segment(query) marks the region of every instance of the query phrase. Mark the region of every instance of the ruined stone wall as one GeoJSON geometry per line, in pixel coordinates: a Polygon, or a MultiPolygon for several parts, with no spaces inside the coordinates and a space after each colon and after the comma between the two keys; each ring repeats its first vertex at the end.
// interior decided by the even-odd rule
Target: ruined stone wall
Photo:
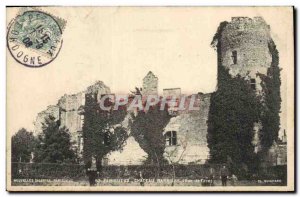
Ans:
{"type": "Polygon", "coordinates": [[[59,120],[60,115],[60,111],[58,106],[54,105],[51,105],[47,107],[47,109],[39,113],[38,114],[34,123],[34,135],[36,136],[41,133],[42,133],[42,129],[43,125],[45,122],[45,118],[49,117],[50,115],[54,117],[57,120],[59,120]]]}
{"type": "Polygon", "coordinates": [[[111,91],[109,87],[105,85],[102,81],[97,81],[96,83],[88,87],[85,92],[86,94],[93,93],[97,93],[97,100],[100,101],[102,95],[112,94],[111,93],[111,91]]]}
{"type": "MultiPolygon", "coordinates": [[[[169,131],[177,131],[177,145],[172,146],[166,145],[164,157],[168,160],[170,159],[174,162],[181,164],[202,164],[206,162],[209,156],[209,150],[207,146],[207,124],[208,114],[210,102],[210,94],[200,94],[202,95],[197,95],[197,99],[199,99],[199,104],[200,110],[194,111],[190,111],[186,110],[181,112],[176,116],[172,118],[169,123],[164,130],[164,134],[169,131]]],[[[127,131],[130,137],[126,140],[125,145],[122,150],[115,151],[108,154],[106,159],[108,165],[140,165],[147,159],[147,155],[143,149],[139,145],[134,138],[135,137],[130,136],[130,130],[127,131]]],[[[127,125],[126,120],[122,124],[125,128],[127,125]]]]}
{"type": "Polygon", "coordinates": [[[272,146],[270,148],[267,155],[265,161],[267,166],[268,165],[274,166],[281,165],[287,165],[287,143],[278,142],[274,142],[272,146]]]}
{"type": "Polygon", "coordinates": [[[58,105],[61,109],[61,117],[60,115],[61,122],[61,126],[65,126],[69,131],[71,133],[72,141],[76,143],[74,143],[74,148],[75,148],[81,153],[83,145],[82,142],[83,142],[82,137],[82,129],[84,117],[81,113],[82,108],[85,104],[85,94],[90,93],[97,93],[97,97],[99,101],[101,97],[101,95],[110,94],[110,89],[101,81],[97,81],[96,83],[90,86],[84,91],[76,94],[70,95],[65,95],[58,101],[58,105]]]}
{"type": "MultiPolygon", "coordinates": [[[[203,163],[207,160],[209,152],[208,150],[206,137],[207,131],[207,120],[210,101],[210,94],[198,94],[196,97],[199,104],[200,110],[196,111],[190,111],[186,110],[179,113],[177,116],[173,117],[165,129],[165,132],[170,131],[176,131],[178,134],[178,144],[175,146],[167,146],[165,150],[167,152],[176,149],[176,154],[171,158],[176,160],[181,154],[181,150],[185,150],[182,159],[179,163],[187,164],[190,163],[203,163]],[[186,148],[182,145],[187,144],[186,148]]],[[[110,89],[101,82],[100,81],[89,87],[84,91],[76,94],[62,96],[59,100],[57,105],[50,106],[44,111],[38,114],[36,125],[37,131],[41,132],[40,128],[45,116],[48,114],[53,114],[58,119],[60,119],[61,125],[67,128],[71,134],[74,145],[74,149],[77,150],[79,154],[83,146],[81,138],[82,134],[82,120],[81,109],[85,102],[85,93],[96,93],[99,101],[102,95],[111,94],[110,89]]],[[[127,129],[129,137],[126,141],[122,150],[115,151],[108,154],[106,158],[108,165],[141,165],[146,160],[147,156],[145,152],[130,134],[130,130],[127,129]]],[[[152,72],[145,77],[146,91],[150,94],[157,93],[157,82],[158,80],[152,72]]],[[[122,123],[117,125],[128,129],[129,113],[122,123]]],[[[174,90],[165,92],[166,96],[169,95],[180,94],[180,89],[176,88],[174,90]]]]}
{"type": "Polygon", "coordinates": [[[57,105],[50,106],[44,111],[39,113],[36,120],[35,125],[35,133],[40,133],[42,124],[46,115],[50,114],[60,120],[61,126],[67,128],[71,135],[71,141],[74,142],[74,149],[79,151],[82,150],[82,146],[83,146],[81,138],[82,134],[83,119],[85,119],[81,113],[82,107],[85,103],[85,93],[98,93],[97,97],[100,101],[101,95],[110,94],[110,89],[101,81],[97,81],[96,83],[90,86],[84,91],[78,93],[69,95],[66,94],[59,99],[57,105]]]}
{"type": "MultiPolygon", "coordinates": [[[[207,146],[207,123],[210,100],[210,94],[204,94],[200,93],[195,95],[195,100],[194,107],[199,107],[199,110],[193,111],[188,110],[192,95],[188,96],[185,101],[185,110],[179,111],[175,110],[176,112],[174,116],[164,130],[164,134],[169,131],[177,131],[177,144],[173,146],[166,145],[164,157],[168,160],[170,159],[173,161],[181,164],[198,163],[202,164],[206,162],[209,156],[209,150],[207,146]]],[[[144,151],[130,134],[130,128],[127,133],[130,137],[126,140],[125,145],[122,150],[115,151],[108,154],[106,160],[108,165],[139,165],[146,161],[147,155],[144,151]]],[[[158,78],[151,72],[149,72],[143,81],[143,95],[157,94],[157,86],[158,78]]],[[[166,98],[174,96],[179,98],[181,95],[181,88],[170,88],[163,90],[163,97],[166,98]]],[[[122,122],[123,127],[127,128],[126,120],[122,122]]]]}
{"type": "Polygon", "coordinates": [[[173,96],[177,98],[179,98],[181,95],[181,88],[170,88],[168,89],[163,89],[163,97],[168,98],[173,96]]]}
{"type": "Polygon", "coordinates": [[[196,111],[185,111],[172,118],[169,123],[164,130],[164,134],[169,131],[176,131],[177,135],[177,144],[172,146],[166,145],[165,154],[165,158],[173,162],[181,164],[188,164],[195,163],[202,164],[206,162],[209,156],[209,150],[207,146],[207,122],[210,103],[210,94],[197,95],[200,100],[200,109],[196,111]]]}
{"type": "Polygon", "coordinates": [[[266,74],[268,69],[270,67],[272,59],[269,51],[268,44],[271,38],[270,35],[270,27],[266,23],[261,17],[254,17],[253,19],[246,17],[233,17],[230,23],[228,23],[222,33],[220,41],[221,53],[221,59],[222,65],[229,69],[231,75],[235,76],[239,74],[244,77],[249,73],[249,78],[255,79],[256,83],[257,91],[261,91],[260,78],[256,75],[257,73],[266,74]],[[237,58],[237,63],[233,63],[233,54],[236,50],[237,58]]]}
{"type": "MultiPolygon", "coordinates": [[[[85,96],[84,91],[80,93],[71,95],[64,95],[58,102],[58,106],[60,107],[61,111],[60,117],[61,123],[61,127],[66,127],[69,131],[71,135],[71,140],[75,142],[79,141],[78,140],[78,132],[82,130],[81,125],[81,118],[78,110],[83,103],[84,97],[85,96]]],[[[77,147],[79,143],[75,143],[75,147],[77,147]]]]}
{"type": "Polygon", "coordinates": [[[142,93],[144,96],[149,95],[157,95],[158,93],[158,79],[151,71],[144,77],[143,82],[143,86],[142,93]]]}

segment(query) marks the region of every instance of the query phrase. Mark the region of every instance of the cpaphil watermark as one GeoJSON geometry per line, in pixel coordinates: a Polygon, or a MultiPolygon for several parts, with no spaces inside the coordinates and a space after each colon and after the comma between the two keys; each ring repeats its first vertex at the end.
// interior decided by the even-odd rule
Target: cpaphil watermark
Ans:
{"type": "Polygon", "coordinates": [[[98,101],[101,110],[107,111],[125,109],[128,111],[132,111],[137,110],[142,111],[148,111],[155,108],[162,111],[166,109],[176,111],[195,111],[200,110],[200,99],[195,95],[187,96],[183,95],[179,97],[175,96],[169,97],[162,97],[158,95],[149,95],[145,96],[139,95],[132,96],[124,95],[120,95],[108,94],[102,96],[98,101]]]}

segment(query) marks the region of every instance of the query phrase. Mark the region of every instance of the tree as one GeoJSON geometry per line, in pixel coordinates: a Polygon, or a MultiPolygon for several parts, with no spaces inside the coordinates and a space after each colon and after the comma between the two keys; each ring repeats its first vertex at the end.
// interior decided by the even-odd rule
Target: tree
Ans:
{"type": "Polygon", "coordinates": [[[146,160],[145,164],[151,164],[156,166],[155,178],[158,178],[161,166],[164,161],[165,140],[163,134],[163,130],[169,122],[171,118],[169,114],[168,110],[165,106],[164,110],[160,110],[160,103],[150,107],[148,111],[141,110],[137,111],[137,114],[131,113],[131,117],[130,126],[132,135],[139,144],[144,151],[148,154],[147,160],[146,160]]]}
{"type": "MultiPolygon", "coordinates": [[[[124,142],[128,137],[127,130],[119,124],[124,120],[127,113],[125,107],[120,107],[117,111],[112,108],[108,110],[101,109],[99,104],[97,100],[97,93],[90,93],[86,95],[86,100],[84,108],[84,114],[83,135],[84,141],[83,152],[83,156],[86,168],[90,168],[92,164],[92,158],[96,159],[97,172],[101,172],[102,168],[102,161],[105,156],[112,151],[119,150],[124,146],[124,142]]],[[[105,99],[104,106],[108,107],[113,105],[113,102],[109,101],[109,99],[105,99]]]]}
{"type": "Polygon", "coordinates": [[[42,133],[38,135],[37,148],[36,146],[35,159],[34,157],[35,162],[48,163],[55,163],[72,162],[76,162],[76,155],[72,148],[71,137],[69,131],[64,127],[60,128],[60,122],[56,120],[54,116],[50,116],[46,117],[42,129],[42,133]]]}
{"type": "Polygon", "coordinates": [[[262,127],[259,133],[262,149],[262,153],[266,153],[272,145],[275,140],[276,142],[278,138],[278,134],[280,127],[280,113],[281,101],[280,88],[281,84],[280,73],[281,70],[278,65],[279,63],[279,56],[276,47],[275,43],[271,40],[268,45],[271,56],[272,56],[272,60],[270,68],[268,68],[267,75],[259,75],[262,80],[261,84],[262,86],[264,100],[263,98],[261,118],[262,127]]]}
{"type": "Polygon", "coordinates": [[[34,150],[35,143],[35,139],[32,132],[28,132],[25,128],[21,128],[13,137],[12,135],[11,144],[12,142],[11,146],[12,156],[11,155],[12,162],[29,162],[31,158],[31,154],[34,150]]]}
{"type": "MultiPolygon", "coordinates": [[[[259,100],[256,96],[255,91],[251,89],[250,84],[242,76],[232,77],[229,73],[229,71],[222,66],[218,66],[218,88],[216,92],[211,95],[211,102],[208,119],[208,130],[207,139],[211,157],[210,162],[217,163],[225,163],[230,162],[237,167],[243,164],[247,164],[248,167],[254,167],[254,163],[256,160],[256,156],[254,153],[254,146],[252,142],[254,135],[253,127],[255,122],[258,122],[260,105],[259,100]]],[[[238,168],[234,168],[236,171],[238,168]]]]}

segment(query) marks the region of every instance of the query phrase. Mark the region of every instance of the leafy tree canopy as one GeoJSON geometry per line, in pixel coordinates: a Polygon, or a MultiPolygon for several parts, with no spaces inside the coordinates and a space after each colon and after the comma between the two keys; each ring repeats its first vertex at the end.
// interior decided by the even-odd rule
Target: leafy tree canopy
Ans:
{"type": "Polygon", "coordinates": [[[166,107],[164,110],[160,110],[160,102],[150,108],[149,111],[139,110],[136,115],[132,113],[130,118],[132,118],[130,123],[131,133],[136,140],[144,151],[148,154],[147,162],[154,164],[159,165],[164,161],[163,157],[165,146],[165,140],[163,135],[163,131],[166,126],[169,122],[171,118],[166,107]]]}
{"type": "Polygon", "coordinates": [[[34,150],[35,143],[35,139],[32,132],[28,132],[25,128],[21,128],[12,138],[12,150],[12,158],[11,156],[12,162],[29,162],[31,158],[31,154],[34,150]]]}
{"type": "Polygon", "coordinates": [[[274,141],[277,141],[278,137],[278,133],[280,129],[280,115],[281,101],[280,88],[281,84],[280,73],[281,69],[279,67],[279,56],[276,47],[275,43],[271,40],[268,45],[270,53],[272,57],[272,60],[270,68],[268,68],[267,75],[260,75],[262,87],[264,95],[261,117],[262,128],[260,132],[260,139],[262,148],[262,152],[266,152],[272,145],[274,141]]]}
{"type": "Polygon", "coordinates": [[[35,162],[49,163],[53,163],[74,162],[76,159],[76,155],[72,148],[71,138],[70,134],[65,127],[60,128],[60,123],[52,116],[46,117],[42,129],[42,133],[38,137],[37,146],[35,154],[35,159],[34,157],[35,162]]]}
{"type": "MultiPolygon", "coordinates": [[[[127,130],[119,124],[124,120],[127,113],[125,107],[121,107],[117,110],[112,109],[108,110],[101,109],[97,100],[97,93],[91,93],[86,95],[86,100],[84,108],[84,113],[83,136],[84,140],[83,155],[86,168],[92,167],[91,166],[93,156],[96,160],[97,170],[101,172],[101,163],[103,159],[109,152],[122,149],[125,141],[128,137],[127,130]]],[[[106,107],[113,106],[113,103],[107,99],[104,104],[106,107]]]]}
{"type": "Polygon", "coordinates": [[[255,159],[254,150],[254,146],[252,143],[254,132],[253,127],[255,122],[257,122],[259,117],[259,101],[255,94],[255,91],[251,89],[250,85],[245,79],[240,76],[235,77],[231,77],[228,70],[221,66],[220,65],[218,72],[218,88],[216,92],[211,95],[211,102],[208,120],[208,147],[210,148],[211,162],[218,163],[226,163],[228,160],[236,164],[251,164],[255,159]]]}

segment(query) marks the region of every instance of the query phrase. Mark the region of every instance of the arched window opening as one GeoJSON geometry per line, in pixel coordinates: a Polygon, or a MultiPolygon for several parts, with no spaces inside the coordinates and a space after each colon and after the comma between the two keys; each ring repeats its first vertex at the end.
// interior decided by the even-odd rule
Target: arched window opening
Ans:
{"type": "Polygon", "coordinates": [[[233,64],[237,64],[237,51],[233,50],[235,51],[232,51],[232,57],[231,55],[233,63],[233,64]]]}

